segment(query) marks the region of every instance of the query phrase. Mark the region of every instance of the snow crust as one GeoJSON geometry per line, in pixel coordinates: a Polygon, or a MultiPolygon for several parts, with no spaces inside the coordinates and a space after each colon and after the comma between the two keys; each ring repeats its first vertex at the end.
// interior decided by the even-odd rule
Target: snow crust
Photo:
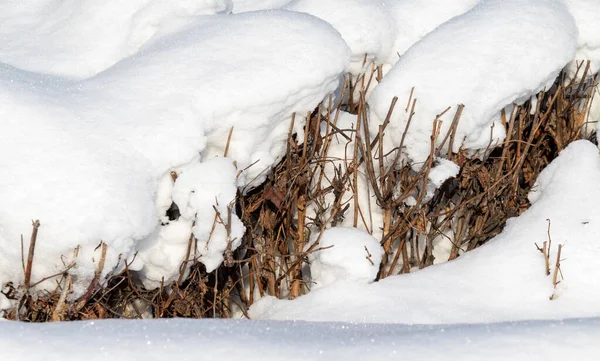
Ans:
{"type": "MultiPolygon", "coordinates": [[[[577,45],[577,28],[573,19],[563,4],[548,0],[491,0],[482,2],[466,13],[456,17],[437,28],[409,49],[375,89],[370,97],[372,130],[377,131],[377,124],[382,124],[394,96],[399,96],[399,104],[407,104],[414,87],[413,100],[417,99],[415,113],[404,144],[407,155],[417,165],[425,160],[429,154],[431,134],[435,117],[442,121],[439,143],[450,128],[459,103],[466,106],[459,121],[453,150],[457,151],[461,147],[474,150],[484,149],[504,139],[506,133],[500,123],[499,112],[509,104],[523,102],[541,90],[549,88],[562,68],[574,57],[577,45]],[[441,115],[447,107],[451,107],[445,114],[441,115]]],[[[392,116],[391,122],[385,131],[389,134],[386,150],[399,146],[408,120],[410,108],[407,112],[400,105],[392,116]]]]}
{"type": "MultiPolygon", "coordinates": [[[[102,240],[108,247],[103,276],[123,266],[143,244],[148,245],[158,232],[164,251],[170,243],[180,252],[184,222],[163,231],[164,204],[171,204],[168,180],[171,171],[198,173],[195,163],[223,155],[229,132],[233,129],[228,155],[236,162],[237,170],[228,169],[219,179],[227,178],[227,195],[219,195],[220,189],[206,187],[189,199],[190,207],[200,210],[199,197],[210,200],[209,208],[222,196],[219,206],[226,206],[231,199],[231,185],[248,186],[259,183],[284,151],[292,113],[306,114],[339,85],[339,78],[348,66],[350,51],[338,32],[325,22],[309,15],[284,11],[270,11],[235,15],[204,17],[182,29],[154,40],[137,53],[89,79],[75,80],[30,71],[0,63],[0,116],[3,120],[3,130],[0,134],[0,163],[4,176],[0,178],[0,283],[22,281],[20,236],[24,236],[27,248],[32,218],[41,220],[32,279],[37,280],[62,271],[74,262],[75,296],[84,290],[93,276],[100,254],[96,247],[102,240]],[[232,178],[237,171],[242,171],[236,184],[232,178]],[[275,46],[282,51],[271,52],[275,46]]],[[[184,259],[185,253],[164,255],[165,261],[149,257],[149,267],[162,267],[167,279],[173,274],[174,258],[184,259]]],[[[33,11],[20,21],[36,24],[41,14],[33,11]]],[[[201,251],[208,267],[214,267],[219,258],[201,251]]],[[[156,282],[160,275],[147,270],[151,282],[156,282]]],[[[141,271],[144,265],[140,257],[132,267],[141,271]]],[[[55,288],[54,280],[50,280],[38,286],[55,288]]],[[[302,129],[303,117],[296,117],[296,127],[302,129]]],[[[205,236],[203,223],[193,230],[205,236]]],[[[184,209],[184,219],[193,220],[193,215],[184,209]]],[[[178,192],[178,201],[184,205],[185,197],[178,192]]],[[[237,223],[234,236],[239,235],[240,227],[237,223]]],[[[34,61],[32,54],[22,56],[34,61]]]]}
{"type": "Polygon", "coordinates": [[[530,194],[531,208],[520,216],[509,220],[504,231],[484,246],[464,254],[456,260],[427,268],[415,273],[393,276],[369,285],[346,282],[336,282],[292,301],[265,298],[252,306],[250,316],[255,319],[264,319],[419,324],[482,323],[537,319],[560,319],[572,317],[600,317],[600,289],[596,286],[600,271],[597,260],[600,250],[597,235],[600,231],[600,212],[596,206],[600,200],[600,191],[596,185],[600,182],[600,157],[597,146],[583,140],[572,143],[540,174],[535,188],[530,194]],[[554,290],[551,276],[546,276],[543,255],[536,249],[535,242],[541,247],[543,242],[548,240],[548,218],[551,222],[550,232],[552,241],[550,267],[554,271],[558,245],[563,244],[561,268],[564,278],[554,290]]]}
{"type": "Polygon", "coordinates": [[[305,246],[305,251],[312,247],[319,249],[308,254],[308,259],[312,283],[312,289],[316,289],[338,281],[347,281],[361,283],[368,283],[374,281],[378,273],[384,252],[378,240],[364,230],[348,227],[332,227],[319,234],[315,234],[309,243],[305,246]],[[313,246],[318,240],[318,247],[313,246]]]}

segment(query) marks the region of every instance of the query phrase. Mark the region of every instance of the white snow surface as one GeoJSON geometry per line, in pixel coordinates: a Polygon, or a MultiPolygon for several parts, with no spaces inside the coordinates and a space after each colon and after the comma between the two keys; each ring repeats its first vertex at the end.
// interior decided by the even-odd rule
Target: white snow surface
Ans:
{"type": "Polygon", "coordinates": [[[264,298],[252,306],[250,316],[255,319],[267,319],[422,324],[478,323],[539,319],[560,319],[572,317],[600,317],[600,290],[597,286],[600,269],[597,259],[600,255],[600,244],[597,239],[600,229],[600,211],[596,205],[600,202],[600,189],[596,186],[600,181],[600,157],[597,147],[590,142],[582,140],[571,144],[540,174],[534,191],[530,192],[531,208],[519,217],[510,219],[502,233],[482,247],[464,254],[456,260],[427,268],[414,273],[389,277],[381,281],[368,285],[349,282],[336,282],[292,301],[264,298]],[[535,242],[540,246],[548,239],[546,218],[551,221],[550,232],[552,241],[550,267],[554,271],[558,245],[563,244],[561,267],[564,278],[554,290],[551,276],[546,276],[543,255],[536,249],[535,242]],[[554,294],[554,301],[548,298],[554,294]]]}
{"type": "Polygon", "coordinates": [[[384,251],[378,240],[364,230],[350,227],[334,227],[325,230],[321,233],[314,234],[311,240],[305,247],[305,251],[312,247],[314,243],[318,241],[318,245],[314,246],[315,251],[309,253],[308,258],[312,283],[311,289],[317,289],[338,281],[346,281],[360,283],[368,283],[375,280],[383,257],[384,251]]]}
{"type": "MultiPolygon", "coordinates": [[[[560,69],[574,59],[591,61],[593,74],[600,68],[599,5],[597,0],[481,0],[434,1],[430,0],[294,1],[299,11],[312,13],[334,25],[305,14],[279,11],[225,14],[283,7],[291,0],[134,0],[130,1],[56,0],[23,1],[9,0],[0,3],[0,117],[3,121],[0,145],[0,283],[22,281],[20,235],[27,247],[32,219],[41,219],[32,281],[63,270],[74,261],[75,298],[90,283],[100,252],[96,247],[101,240],[109,245],[104,276],[138,252],[132,265],[148,288],[176,279],[192,231],[200,246],[191,254],[213,270],[238,245],[244,229],[236,216],[221,218],[212,231],[216,209],[222,217],[238,188],[257,185],[282,154],[293,113],[306,114],[339,85],[339,77],[366,52],[376,62],[398,63],[371,99],[373,121],[382,121],[394,94],[404,103],[412,86],[416,86],[417,112],[405,144],[413,162],[426,157],[433,118],[448,106],[453,107],[443,118],[446,130],[459,102],[466,105],[457,137],[465,147],[476,149],[489,144],[490,128],[502,107],[525,100],[551,83],[560,69]],[[174,201],[182,215],[173,221],[164,214],[174,201]],[[223,157],[227,136],[233,128],[228,158],[223,157]],[[398,31],[391,46],[391,30],[398,31]]],[[[343,228],[326,230],[319,246],[333,246],[310,255],[312,271],[322,286],[291,302],[265,297],[250,309],[251,317],[269,320],[114,320],[34,325],[0,320],[0,348],[7,357],[20,360],[160,360],[177,359],[228,360],[376,360],[401,358],[408,360],[596,360],[600,352],[599,255],[600,156],[597,147],[585,140],[573,143],[543,171],[529,196],[533,206],[521,216],[510,220],[503,232],[489,243],[450,262],[371,283],[382,254],[378,241],[365,231],[343,228]],[[558,244],[563,244],[560,283],[554,288],[537,247],[547,240],[548,218],[552,241],[550,265],[555,266],[558,244]]],[[[458,171],[455,165],[440,159],[429,178],[434,188],[458,171]]],[[[332,145],[333,164],[342,165],[353,151],[340,136],[332,145]]],[[[407,117],[399,105],[389,127],[397,145],[407,117]]],[[[367,183],[359,176],[361,209],[375,205],[367,183]]],[[[381,214],[374,209],[369,225],[358,226],[378,234],[381,214]]],[[[353,117],[342,112],[338,126],[352,129],[353,117]]],[[[591,122],[600,118],[598,94],[590,112],[591,122]]],[[[0,310],[12,306],[0,293],[0,310]]],[[[302,132],[303,119],[299,115],[294,131],[302,132]]],[[[56,288],[52,279],[38,287],[56,288]]]]}
{"type": "MultiPolygon", "coordinates": [[[[21,252],[21,234],[27,248],[32,218],[41,220],[32,277],[33,282],[63,270],[71,263],[75,247],[80,247],[75,267],[70,271],[75,277],[75,296],[84,290],[93,275],[100,252],[93,249],[102,241],[109,246],[103,276],[120,266],[138,250],[138,242],[158,231],[166,202],[158,192],[173,169],[185,168],[188,164],[223,154],[229,131],[234,128],[228,153],[240,170],[256,163],[238,178],[240,186],[259,182],[284,150],[292,113],[306,114],[339,85],[339,78],[348,66],[350,51],[338,32],[325,22],[310,15],[285,11],[271,11],[234,15],[205,17],[179,31],[162,37],[132,56],[89,79],[73,80],[28,71],[0,63],[0,117],[4,120],[0,137],[0,163],[4,176],[0,178],[0,283],[22,281],[21,252]]],[[[173,242],[179,242],[183,229],[174,230],[173,242]]],[[[297,116],[295,125],[301,129],[303,120],[297,116]]],[[[51,280],[39,286],[55,288],[51,280]]]]}
{"type": "Polygon", "coordinates": [[[2,42],[0,49],[0,63],[9,64],[24,70],[76,78],[86,78],[106,69],[122,59],[135,53],[152,39],[185,27],[205,15],[213,15],[217,13],[225,13],[231,10],[231,0],[182,0],[172,1],[150,0],[106,0],[101,2],[94,0],[44,0],[28,1],[8,0],[0,3],[0,38],[2,42]]]}
{"type": "Polygon", "coordinates": [[[314,15],[332,24],[341,34],[352,50],[352,57],[350,67],[348,71],[354,75],[358,75],[370,69],[372,65],[382,64],[390,56],[397,34],[396,23],[393,18],[389,16],[385,1],[381,0],[294,0],[284,7],[284,9],[303,12],[314,15]]]}
{"type": "Polygon", "coordinates": [[[115,320],[105,321],[39,324],[24,324],[0,321],[0,346],[10,359],[25,361],[50,360],[110,360],[115,361],[138,360],[242,360],[246,361],[293,360],[305,361],[310,360],[386,360],[477,361],[481,360],[500,361],[531,360],[540,361],[569,360],[592,361],[597,359],[600,347],[597,341],[600,336],[600,319],[577,319],[561,321],[525,322],[478,325],[441,325],[437,326],[325,323],[225,320],[195,320],[176,319],[139,321],[115,320]]]}
{"type": "MultiPolygon", "coordinates": [[[[159,287],[162,283],[169,284],[180,276],[180,267],[185,261],[186,268],[183,277],[187,276],[187,272],[193,264],[192,260],[197,260],[204,264],[208,273],[214,271],[224,260],[224,252],[229,248],[229,252],[234,251],[240,245],[245,228],[233,211],[229,216],[228,206],[235,202],[237,189],[236,179],[237,171],[230,158],[213,158],[200,163],[196,163],[184,168],[172,187],[170,199],[177,205],[181,214],[178,220],[163,219],[163,225],[153,234],[139,243],[137,257],[143,266],[138,272],[147,289],[159,287]],[[197,241],[189,254],[187,254],[192,231],[197,241]]],[[[133,263],[133,270],[141,267],[133,263]]]]}
{"type": "Polygon", "coordinates": [[[428,175],[429,180],[436,189],[440,187],[447,179],[454,177],[458,175],[460,171],[460,167],[455,163],[449,160],[445,159],[437,159],[438,164],[432,167],[428,175]]]}
{"type": "MultiPolygon", "coordinates": [[[[456,17],[437,28],[408,50],[373,91],[370,98],[372,131],[377,132],[377,124],[383,123],[393,97],[398,95],[400,104],[406,104],[414,87],[413,100],[417,99],[415,113],[404,144],[407,155],[417,166],[426,159],[430,151],[430,138],[436,116],[443,122],[437,144],[443,139],[452,123],[458,104],[465,104],[456,133],[454,152],[461,147],[473,150],[484,149],[504,139],[505,131],[499,122],[501,110],[514,102],[521,103],[545,88],[549,88],[562,68],[574,58],[577,42],[577,28],[573,19],[564,5],[554,0],[489,0],[481,3],[466,13],[456,17]],[[452,107],[444,115],[440,116],[447,107],[452,107]]],[[[388,135],[386,149],[399,146],[409,117],[408,111],[401,105],[394,111],[390,124],[385,130],[388,135]]]]}
{"type": "Polygon", "coordinates": [[[261,10],[277,9],[282,7],[288,3],[293,0],[233,0],[233,13],[239,13],[252,11],[261,10]]]}
{"type": "Polygon", "coordinates": [[[386,61],[387,64],[394,65],[399,59],[411,46],[419,41],[429,33],[442,24],[454,17],[464,13],[473,7],[482,0],[454,0],[450,1],[428,0],[385,0],[386,9],[391,17],[395,20],[398,33],[393,48],[394,50],[386,61]]]}
{"type": "MultiPolygon", "coordinates": [[[[575,60],[570,66],[569,69],[572,75],[577,69],[577,64],[590,60],[590,69],[588,76],[598,73],[600,69],[600,1],[594,0],[564,0],[566,3],[577,24],[579,32],[578,41],[578,47],[575,60]]],[[[585,68],[585,63],[578,73],[581,77],[585,68]]]]}

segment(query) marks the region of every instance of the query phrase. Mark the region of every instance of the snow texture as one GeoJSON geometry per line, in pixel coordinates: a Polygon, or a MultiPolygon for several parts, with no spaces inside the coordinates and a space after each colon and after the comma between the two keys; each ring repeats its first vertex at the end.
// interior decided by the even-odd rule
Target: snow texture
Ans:
{"type": "Polygon", "coordinates": [[[386,10],[395,21],[398,31],[394,46],[394,50],[385,63],[393,66],[399,59],[411,46],[419,41],[436,28],[450,19],[463,13],[469,10],[477,4],[480,0],[457,0],[449,1],[427,0],[385,0],[386,10]]]}
{"type": "Polygon", "coordinates": [[[600,275],[600,266],[597,261],[600,254],[600,243],[596,240],[600,230],[600,211],[597,206],[600,201],[600,157],[597,147],[588,141],[581,140],[570,144],[540,175],[534,189],[530,194],[531,208],[520,216],[509,220],[504,231],[484,246],[464,254],[456,260],[427,268],[414,273],[389,277],[376,283],[366,285],[349,282],[337,282],[312,291],[308,294],[292,301],[281,301],[266,297],[253,305],[250,314],[252,318],[295,320],[422,324],[479,323],[539,319],[560,319],[572,317],[600,317],[600,290],[597,286],[597,280],[600,275]],[[548,240],[548,218],[551,222],[550,232],[552,241],[550,267],[554,271],[558,245],[563,244],[561,267],[564,278],[554,290],[551,276],[546,276],[543,255],[536,249],[535,242],[541,247],[543,242],[548,240]]]}
{"type": "Polygon", "coordinates": [[[478,325],[444,325],[438,326],[323,323],[176,319],[172,320],[127,321],[123,320],[38,324],[27,324],[0,322],[0,347],[12,359],[24,361],[51,360],[111,360],[115,361],[138,360],[229,360],[233,361],[308,360],[401,360],[464,361],[566,360],[595,361],[599,352],[600,319],[577,319],[561,321],[527,322],[478,325]]]}
{"type": "MultiPolygon", "coordinates": [[[[69,270],[75,278],[74,298],[84,290],[93,276],[101,250],[93,251],[101,241],[107,244],[108,250],[103,276],[123,266],[138,250],[138,242],[161,232],[161,244],[180,243],[182,234],[189,233],[182,222],[168,231],[160,230],[165,204],[169,205],[169,172],[184,169],[195,162],[223,155],[229,132],[233,128],[229,151],[239,170],[244,170],[238,180],[241,186],[259,183],[284,151],[292,113],[306,114],[339,85],[339,78],[348,66],[350,51],[338,32],[325,22],[310,15],[285,11],[271,11],[223,16],[203,17],[179,31],[161,37],[145,45],[142,50],[89,79],[75,80],[29,71],[0,63],[0,117],[4,121],[0,137],[0,163],[4,176],[0,178],[0,283],[23,281],[20,238],[29,239],[32,218],[42,221],[37,241],[32,279],[36,281],[61,271],[75,262],[77,266],[69,270]]],[[[10,21],[35,24],[41,21],[39,12],[31,12],[10,21]]],[[[54,279],[38,285],[55,289],[54,279]]],[[[167,259],[183,258],[176,244],[177,255],[165,255],[167,259]]],[[[202,194],[213,203],[220,194],[202,194]]],[[[295,125],[302,130],[303,120],[297,116],[295,125]]],[[[225,196],[221,205],[226,206],[232,197],[225,196]]],[[[163,261],[152,260],[155,267],[163,266],[163,261]]],[[[141,258],[133,267],[142,270],[141,258]]],[[[166,278],[174,272],[166,269],[166,278]]],[[[194,232],[205,233],[197,227],[194,232]]]]}
{"type": "Polygon", "coordinates": [[[316,16],[332,24],[339,32],[352,50],[352,57],[350,67],[348,71],[354,75],[358,75],[370,69],[374,65],[382,64],[384,60],[390,57],[397,33],[396,24],[393,18],[389,16],[384,0],[294,0],[283,8],[286,9],[308,13],[316,16]]]}
{"type": "MultiPolygon", "coordinates": [[[[564,0],[566,3],[577,24],[579,32],[578,41],[578,47],[575,59],[570,65],[569,70],[571,76],[577,69],[577,65],[589,60],[590,62],[590,68],[588,76],[598,73],[600,69],[600,1],[594,0],[564,0]]],[[[579,72],[580,77],[583,74],[585,67],[585,62],[579,72]]]]}
{"type": "Polygon", "coordinates": [[[204,264],[207,272],[213,272],[223,261],[225,251],[232,252],[240,245],[245,228],[234,212],[230,212],[228,207],[235,201],[237,189],[236,178],[237,170],[229,158],[213,158],[201,163],[196,163],[184,168],[173,185],[170,197],[177,206],[180,213],[179,219],[173,220],[164,219],[162,227],[155,233],[140,243],[138,257],[143,265],[140,274],[145,286],[150,289],[160,286],[161,282],[168,284],[179,277],[181,264],[187,265],[184,277],[195,259],[204,264]],[[190,229],[197,241],[193,243],[196,248],[191,249],[190,254],[186,254],[190,240],[190,229]]]}
{"type": "Polygon", "coordinates": [[[108,0],[100,2],[93,0],[39,0],[28,2],[9,0],[0,3],[0,36],[2,43],[0,50],[0,62],[25,70],[74,78],[86,78],[101,72],[126,57],[132,55],[153,39],[182,28],[205,15],[213,15],[217,13],[225,13],[231,10],[230,0],[184,0],[172,1],[150,0],[108,0]]]}
{"type": "MultiPolygon", "coordinates": [[[[437,139],[438,144],[450,128],[458,105],[463,103],[465,107],[459,120],[453,150],[457,151],[461,147],[475,151],[483,149],[504,139],[505,131],[500,122],[499,112],[511,103],[522,103],[541,90],[549,88],[563,67],[574,57],[577,44],[577,28],[573,19],[563,4],[550,0],[489,0],[481,3],[465,14],[456,17],[437,28],[408,50],[374,90],[370,97],[372,132],[376,131],[385,118],[393,97],[398,96],[400,104],[406,104],[414,87],[413,100],[417,99],[415,113],[404,144],[407,155],[418,169],[430,153],[430,138],[435,117],[442,121],[441,134],[437,139]],[[452,107],[442,115],[448,107],[452,107]]],[[[387,130],[386,150],[400,145],[409,115],[400,105],[395,110],[387,130]]]]}
{"type": "Polygon", "coordinates": [[[313,239],[305,246],[305,252],[312,247],[315,251],[308,254],[308,261],[310,268],[311,279],[313,283],[312,289],[316,289],[338,281],[346,281],[360,283],[368,283],[374,281],[378,273],[384,252],[378,240],[364,230],[348,227],[334,227],[325,230],[321,233],[313,235],[313,239]],[[313,246],[316,241],[318,245],[313,246]]]}
{"type": "Polygon", "coordinates": [[[447,179],[455,177],[459,174],[460,168],[457,164],[453,162],[446,159],[437,159],[438,164],[431,168],[429,173],[428,178],[431,183],[436,189],[440,187],[447,179]]]}
{"type": "Polygon", "coordinates": [[[288,3],[293,0],[233,0],[233,13],[239,13],[260,10],[277,9],[282,7],[288,3]]]}

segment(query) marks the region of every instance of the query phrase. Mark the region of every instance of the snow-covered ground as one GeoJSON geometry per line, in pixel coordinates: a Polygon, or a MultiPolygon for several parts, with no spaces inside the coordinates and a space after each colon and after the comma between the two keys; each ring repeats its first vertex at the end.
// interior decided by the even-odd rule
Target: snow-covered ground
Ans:
{"type": "MultiPolygon", "coordinates": [[[[40,219],[32,281],[67,270],[73,281],[73,297],[80,296],[94,276],[103,242],[108,247],[102,277],[128,266],[148,288],[177,278],[192,232],[199,241],[194,252],[209,271],[223,263],[225,250],[238,248],[245,229],[234,213],[225,218],[237,193],[260,184],[283,155],[293,114],[297,114],[292,129],[302,139],[304,115],[341,87],[344,74],[360,75],[368,64],[382,65],[385,75],[369,96],[371,120],[382,124],[394,95],[404,104],[411,93],[419,100],[412,126],[404,138],[408,114],[399,106],[387,129],[386,146],[404,146],[408,161],[419,163],[429,154],[429,137],[434,119],[449,106],[454,107],[442,117],[442,131],[449,129],[457,104],[465,105],[454,146],[476,151],[504,138],[499,112],[548,88],[565,66],[572,71],[575,61],[590,60],[590,76],[600,68],[600,2],[596,0],[466,0],[445,2],[425,0],[173,0],[98,1],[48,0],[29,2],[10,0],[0,4],[0,193],[0,284],[23,281],[21,238],[28,239],[32,219],[40,219]],[[165,211],[176,203],[182,217],[170,220],[165,211]]],[[[308,257],[316,288],[291,302],[265,297],[254,304],[249,313],[254,320],[199,320],[105,321],[36,325],[0,321],[0,349],[6,359],[154,359],[280,359],[567,360],[596,360],[600,351],[600,264],[600,210],[600,157],[597,147],[587,140],[572,143],[539,177],[529,196],[533,207],[514,220],[494,240],[452,262],[373,283],[382,254],[378,240],[363,230],[326,230],[321,237],[324,248],[308,257]],[[551,222],[550,276],[537,246],[548,240],[547,225],[551,222]],[[559,245],[563,245],[558,285],[552,279],[559,245]]],[[[430,177],[432,188],[457,172],[457,164],[441,161],[430,177]]],[[[600,119],[600,99],[597,95],[588,120],[600,119]]],[[[51,279],[36,286],[38,293],[54,289],[57,284],[51,279]]],[[[0,311],[12,304],[0,293],[0,311]]],[[[346,113],[339,119],[352,127],[352,117],[346,113]]],[[[348,149],[339,143],[340,160],[348,149]]],[[[376,225],[364,225],[374,235],[376,225]]]]}
{"type": "Polygon", "coordinates": [[[186,320],[173,320],[81,322],[66,324],[46,324],[40,325],[0,323],[0,346],[6,359],[23,361],[38,360],[124,360],[221,360],[238,361],[303,360],[377,361],[384,360],[476,361],[482,360],[497,361],[533,360],[545,361],[564,360],[595,361],[600,353],[600,319],[577,319],[562,321],[538,321],[476,325],[441,325],[435,326],[332,323],[316,323],[280,321],[186,320]]]}

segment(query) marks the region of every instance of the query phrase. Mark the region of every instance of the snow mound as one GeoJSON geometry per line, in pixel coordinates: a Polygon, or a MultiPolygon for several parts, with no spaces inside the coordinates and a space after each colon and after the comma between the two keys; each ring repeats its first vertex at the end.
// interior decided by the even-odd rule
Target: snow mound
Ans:
{"type": "Polygon", "coordinates": [[[352,57],[349,72],[356,75],[370,69],[373,64],[378,65],[390,56],[396,36],[396,24],[393,18],[389,16],[384,0],[294,0],[283,8],[285,9],[308,13],[318,17],[330,23],[340,32],[352,51],[352,57]]]}
{"type": "MultiPolygon", "coordinates": [[[[206,17],[180,31],[162,37],[131,57],[92,78],[74,81],[26,71],[0,63],[0,116],[4,121],[0,139],[0,165],[4,173],[0,180],[0,283],[22,281],[20,237],[29,238],[32,218],[41,220],[32,277],[34,281],[61,271],[73,262],[77,265],[69,271],[75,276],[75,295],[85,289],[93,275],[99,255],[95,249],[102,240],[108,247],[103,276],[133,257],[141,240],[160,230],[165,203],[170,204],[168,187],[163,184],[172,171],[223,153],[229,131],[234,128],[229,153],[240,171],[254,163],[238,180],[240,185],[259,181],[284,151],[292,112],[307,113],[339,85],[339,77],[347,67],[351,51],[340,36],[328,23],[309,15],[284,11],[206,17]]],[[[181,228],[173,232],[173,242],[180,242],[181,228]]],[[[295,125],[302,130],[303,120],[297,116],[295,125]]],[[[40,285],[55,288],[54,279],[40,285]]],[[[226,206],[230,196],[225,194],[221,205],[226,206]]],[[[229,171],[227,185],[233,182],[229,171]]]]}
{"type": "Polygon", "coordinates": [[[150,0],[139,0],[131,1],[109,0],[100,2],[93,0],[40,0],[29,2],[10,0],[0,3],[0,36],[2,43],[0,50],[0,61],[27,70],[75,78],[85,78],[94,75],[111,66],[120,60],[135,53],[151,39],[182,28],[204,15],[230,12],[231,6],[230,0],[178,0],[172,1],[150,0]]]}
{"type": "Polygon", "coordinates": [[[600,270],[597,260],[600,255],[600,244],[597,239],[600,229],[600,189],[596,186],[600,181],[600,157],[597,147],[587,141],[578,141],[571,144],[540,174],[535,188],[530,195],[533,206],[520,216],[509,220],[504,231],[484,246],[464,254],[457,260],[430,267],[415,273],[393,276],[369,285],[346,282],[337,282],[291,301],[280,301],[269,298],[254,304],[250,316],[257,318],[331,321],[424,324],[457,323],[478,323],[536,319],[559,319],[571,317],[598,317],[600,313],[600,290],[597,286],[600,270]],[[550,232],[552,241],[550,267],[554,271],[558,244],[563,244],[561,268],[564,278],[554,290],[551,276],[546,275],[543,255],[534,246],[548,240],[548,218],[551,222],[550,232]]]}
{"type": "Polygon", "coordinates": [[[384,252],[378,241],[371,235],[363,230],[347,227],[334,227],[326,230],[321,234],[315,234],[310,242],[306,245],[305,252],[318,240],[317,250],[308,254],[308,260],[310,267],[311,278],[314,283],[313,289],[319,288],[338,281],[348,281],[360,283],[366,283],[375,281],[384,252]]]}
{"type": "Polygon", "coordinates": [[[441,2],[437,0],[386,0],[385,5],[388,12],[395,20],[398,32],[393,48],[393,50],[386,62],[387,64],[394,65],[399,59],[412,45],[416,43],[436,28],[450,19],[467,11],[474,7],[481,0],[457,0],[441,2]]]}
{"type": "MultiPolygon", "coordinates": [[[[578,47],[574,62],[570,64],[569,71],[572,75],[577,69],[577,64],[589,60],[590,62],[590,70],[587,76],[600,72],[600,2],[596,0],[565,0],[566,3],[577,24],[579,30],[578,43],[578,47]]],[[[579,73],[581,76],[585,68],[585,63],[579,73]]]]}
{"type": "MultiPolygon", "coordinates": [[[[438,142],[442,140],[450,127],[459,103],[465,105],[456,133],[454,152],[461,147],[474,150],[483,149],[503,139],[505,131],[499,120],[499,112],[509,104],[523,102],[541,90],[550,86],[563,67],[574,58],[576,47],[577,27],[563,4],[547,0],[489,0],[481,3],[470,11],[443,24],[409,49],[375,89],[370,97],[372,130],[376,131],[385,118],[393,97],[398,95],[400,104],[406,104],[414,86],[413,99],[417,99],[415,114],[404,143],[407,156],[416,163],[422,162],[428,157],[434,120],[437,116],[443,122],[438,142]],[[441,115],[447,107],[452,107],[445,114],[441,115]]],[[[401,106],[396,108],[386,132],[389,136],[386,146],[390,149],[400,145],[409,115],[401,106]]]]}

